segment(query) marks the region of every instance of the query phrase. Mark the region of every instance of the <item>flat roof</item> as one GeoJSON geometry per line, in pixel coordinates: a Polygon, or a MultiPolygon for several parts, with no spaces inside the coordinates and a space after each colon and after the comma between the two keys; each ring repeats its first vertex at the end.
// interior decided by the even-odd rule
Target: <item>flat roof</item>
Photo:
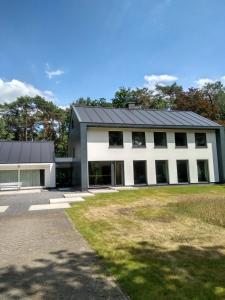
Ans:
{"type": "Polygon", "coordinates": [[[179,111],[159,110],[141,109],[137,108],[133,109],[123,108],[110,108],[83,106],[73,106],[74,111],[80,123],[87,123],[95,125],[123,126],[127,126],[158,127],[176,127],[211,128],[219,128],[221,125],[197,114],[193,112],[189,111],[179,111]]]}
{"type": "Polygon", "coordinates": [[[25,142],[21,141],[0,141],[0,164],[7,164],[38,163],[54,163],[54,143],[51,141],[43,141],[45,142],[39,141],[35,142],[29,141],[25,142]]]}

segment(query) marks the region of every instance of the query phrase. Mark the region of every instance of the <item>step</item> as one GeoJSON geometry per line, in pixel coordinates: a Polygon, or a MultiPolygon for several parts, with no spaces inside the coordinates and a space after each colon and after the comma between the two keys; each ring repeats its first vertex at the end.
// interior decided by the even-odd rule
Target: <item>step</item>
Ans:
{"type": "Polygon", "coordinates": [[[113,193],[118,192],[118,190],[112,189],[89,189],[91,190],[87,190],[91,193],[96,194],[113,193]]]}
{"type": "Polygon", "coordinates": [[[117,186],[119,187],[114,187],[112,188],[118,191],[135,190],[139,189],[139,187],[127,186],[120,186],[122,187],[117,186]]]}
{"type": "Polygon", "coordinates": [[[32,205],[29,207],[29,211],[47,210],[57,209],[61,209],[70,208],[70,204],[68,203],[58,203],[54,204],[48,204],[36,205],[32,205]]]}
{"type": "Polygon", "coordinates": [[[66,198],[68,198],[73,197],[71,198],[76,197],[85,197],[94,196],[94,194],[86,192],[78,192],[76,193],[70,193],[64,194],[65,199],[66,198]]]}
{"type": "Polygon", "coordinates": [[[69,203],[71,202],[75,203],[77,202],[81,202],[86,201],[81,197],[70,197],[68,198],[61,198],[49,199],[49,200],[51,204],[60,203],[69,203]]]}

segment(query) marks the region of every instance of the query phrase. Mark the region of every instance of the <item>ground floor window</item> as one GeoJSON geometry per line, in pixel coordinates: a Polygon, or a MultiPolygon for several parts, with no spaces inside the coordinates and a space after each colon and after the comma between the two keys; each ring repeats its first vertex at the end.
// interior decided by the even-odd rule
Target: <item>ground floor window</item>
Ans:
{"type": "Polygon", "coordinates": [[[169,182],[168,167],[168,161],[166,160],[157,160],[155,161],[156,171],[156,178],[157,184],[164,184],[169,182]]]}
{"type": "Polygon", "coordinates": [[[104,161],[99,162],[89,162],[89,185],[92,186],[96,186],[101,185],[105,186],[112,185],[123,185],[124,183],[124,162],[122,161],[104,161]]]}
{"type": "Polygon", "coordinates": [[[147,184],[147,178],[146,165],[146,161],[135,161],[133,162],[134,178],[134,184],[147,184]]]}
{"type": "Polygon", "coordinates": [[[189,181],[189,170],[188,161],[186,160],[177,160],[177,171],[178,183],[188,183],[189,181]]]}
{"type": "Polygon", "coordinates": [[[206,160],[199,160],[197,161],[198,177],[198,181],[201,182],[209,182],[209,178],[208,161],[206,160]]]}
{"type": "Polygon", "coordinates": [[[44,186],[44,181],[45,181],[44,177],[45,175],[44,170],[40,170],[36,169],[38,170],[1,170],[0,173],[0,183],[20,182],[22,182],[22,187],[42,186],[44,186]]]}

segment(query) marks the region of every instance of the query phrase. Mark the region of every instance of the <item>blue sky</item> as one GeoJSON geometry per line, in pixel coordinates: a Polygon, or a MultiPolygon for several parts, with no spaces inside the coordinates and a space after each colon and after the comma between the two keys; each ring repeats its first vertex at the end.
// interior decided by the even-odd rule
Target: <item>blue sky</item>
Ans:
{"type": "Polygon", "coordinates": [[[153,87],[156,81],[164,84],[176,81],[185,87],[198,85],[208,80],[225,80],[225,0],[91,0],[0,0],[0,103],[5,100],[11,101],[17,96],[24,94],[34,95],[38,93],[52,99],[59,105],[66,105],[76,98],[89,96],[95,98],[104,97],[108,99],[112,98],[115,91],[122,86],[133,88],[146,86],[153,87]]]}

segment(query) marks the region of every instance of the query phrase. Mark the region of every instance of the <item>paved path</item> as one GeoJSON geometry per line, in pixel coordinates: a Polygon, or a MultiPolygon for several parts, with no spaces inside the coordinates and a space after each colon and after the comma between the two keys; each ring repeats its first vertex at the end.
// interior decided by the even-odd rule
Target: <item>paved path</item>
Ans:
{"type": "Polygon", "coordinates": [[[99,265],[98,260],[85,241],[76,230],[73,229],[63,210],[32,212],[21,213],[21,209],[19,213],[9,214],[4,213],[0,215],[0,299],[30,299],[34,300],[39,299],[74,299],[78,300],[111,299],[115,300],[126,299],[123,295],[120,290],[111,279],[105,277],[99,265]]]}

